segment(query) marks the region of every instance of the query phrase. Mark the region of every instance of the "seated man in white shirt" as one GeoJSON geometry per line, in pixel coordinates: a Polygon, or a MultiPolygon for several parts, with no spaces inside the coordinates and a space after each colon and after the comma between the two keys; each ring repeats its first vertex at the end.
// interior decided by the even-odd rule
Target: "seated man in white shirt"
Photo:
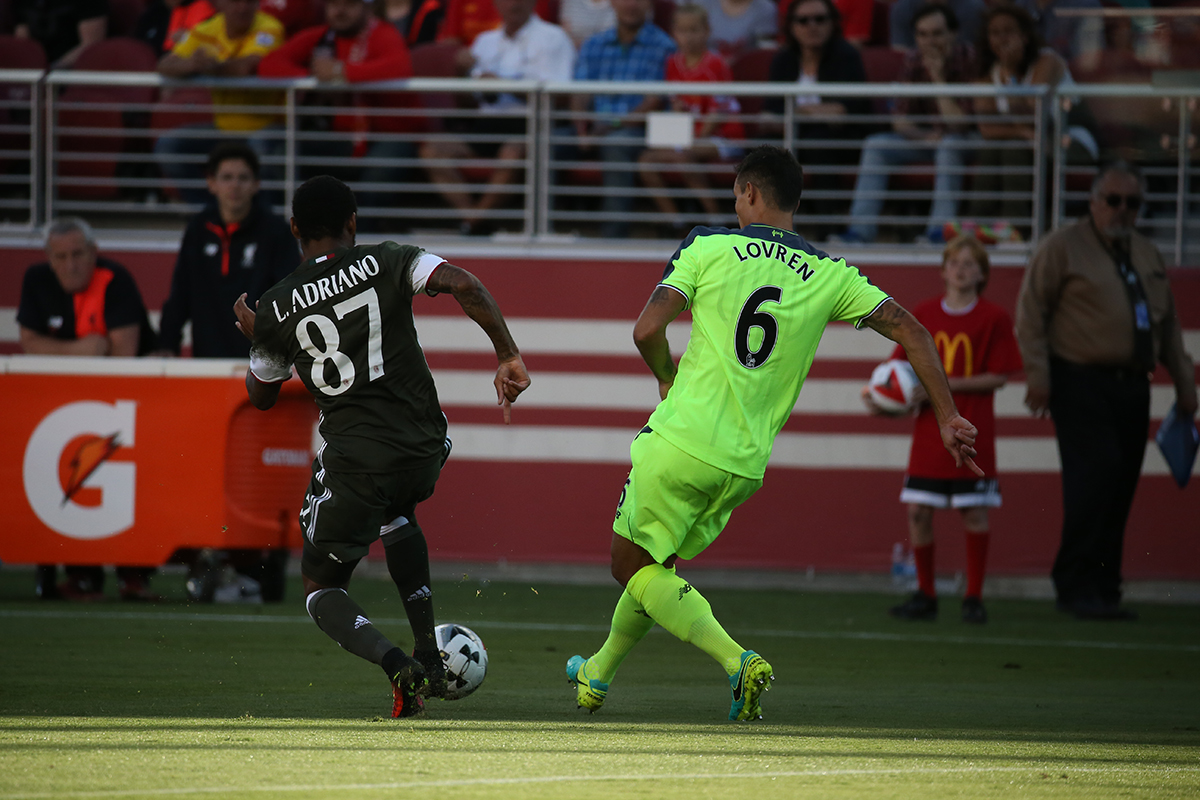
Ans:
{"type": "MultiPolygon", "coordinates": [[[[457,136],[423,143],[420,152],[422,160],[438,159],[443,161],[482,157],[496,160],[485,190],[476,199],[471,193],[448,187],[467,183],[458,166],[430,166],[428,170],[431,180],[442,186],[441,193],[451,205],[462,213],[461,232],[465,234],[486,234],[492,227],[486,213],[499,205],[505,195],[501,188],[518,180],[520,172],[518,162],[526,157],[526,98],[511,94],[482,94],[466,101],[479,109],[480,114],[446,121],[447,132],[457,136]],[[473,136],[507,137],[499,141],[471,141],[473,136]]],[[[479,35],[459,60],[460,71],[472,77],[486,79],[524,79],[544,81],[564,81],[572,79],[576,49],[562,27],[544,21],[534,14],[535,0],[492,0],[502,21],[500,26],[479,35]]]]}

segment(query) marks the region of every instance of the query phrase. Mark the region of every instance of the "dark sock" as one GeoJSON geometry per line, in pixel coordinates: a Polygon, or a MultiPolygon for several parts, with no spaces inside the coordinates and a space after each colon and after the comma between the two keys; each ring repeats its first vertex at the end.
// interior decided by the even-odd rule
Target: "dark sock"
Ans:
{"type": "Polygon", "coordinates": [[[399,592],[413,633],[416,650],[437,651],[437,646],[434,632],[435,620],[433,608],[427,543],[422,533],[418,532],[386,547],[385,551],[388,570],[399,592]]]}
{"type": "Polygon", "coordinates": [[[341,589],[323,589],[309,595],[306,604],[308,612],[320,629],[347,651],[364,659],[382,666],[385,655],[396,647],[374,627],[366,616],[366,612],[341,589]]]}

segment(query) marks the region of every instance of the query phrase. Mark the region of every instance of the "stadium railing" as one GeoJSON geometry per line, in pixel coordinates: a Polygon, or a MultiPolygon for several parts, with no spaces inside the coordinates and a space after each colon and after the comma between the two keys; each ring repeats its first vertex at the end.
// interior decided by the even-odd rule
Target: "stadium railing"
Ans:
{"type": "MultiPolygon", "coordinates": [[[[1005,218],[1032,243],[1051,226],[1084,209],[1097,157],[1123,156],[1144,166],[1149,186],[1143,223],[1174,263],[1198,263],[1200,244],[1194,212],[1199,202],[1193,127],[1200,85],[1179,87],[1112,84],[1076,84],[1060,89],[976,85],[822,84],[821,96],[868,103],[870,112],[844,117],[818,117],[803,113],[794,85],[771,83],[644,83],[492,81],[429,78],[346,86],[319,86],[313,79],[169,81],[154,73],[0,70],[0,86],[22,87],[0,97],[0,213],[7,218],[3,228],[32,231],[59,214],[83,214],[101,227],[176,230],[200,206],[180,201],[178,190],[202,189],[203,152],[172,159],[193,166],[197,177],[167,181],[153,144],[185,123],[210,119],[213,112],[269,115],[276,123],[253,136],[263,153],[266,195],[282,210],[303,178],[324,170],[344,175],[361,195],[363,216],[382,234],[417,229],[456,230],[462,214],[443,199],[442,192],[478,193],[487,189],[494,169],[513,166],[520,176],[514,184],[494,187],[506,200],[480,216],[510,235],[534,240],[595,236],[602,222],[630,224],[636,236],[676,238],[678,229],[702,223],[732,224],[732,214],[712,219],[693,206],[698,194],[681,180],[684,171],[704,174],[708,187],[701,191],[728,208],[734,156],[699,164],[637,163],[636,153],[648,142],[641,128],[648,115],[627,116],[622,122],[635,130],[625,160],[603,161],[577,155],[578,145],[595,143],[575,134],[575,121],[610,121],[594,112],[572,110],[571,97],[605,94],[712,95],[737,98],[740,108],[720,118],[742,123],[747,134],[740,147],[771,143],[799,149],[807,177],[801,223],[807,236],[816,239],[847,226],[864,136],[889,129],[895,98],[1002,96],[1032,98],[1036,111],[1028,116],[997,115],[991,120],[1032,124],[1038,132],[1031,141],[964,140],[960,146],[972,154],[964,166],[958,216],[987,224],[1001,220],[997,213],[972,216],[979,203],[1020,202],[1025,210],[1005,218]],[[505,161],[492,157],[423,161],[415,151],[423,142],[460,141],[484,147],[515,138],[526,144],[523,158],[505,161]],[[455,98],[508,93],[523,101],[502,114],[520,122],[524,132],[510,136],[471,132],[480,112],[455,98]],[[350,136],[363,143],[398,141],[411,143],[413,152],[401,158],[322,154],[323,146],[350,136]],[[640,168],[661,170],[679,213],[663,214],[651,202],[655,191],[635,180],[640,168]],[[196,98],[203,89],[222,91],[256,89],[274,93],[268,102],[206,104],[196,98]],[[1100,145],[1090,153],[1077,147],[1080,103],[1094,110],[1091,132],[1100,145]],[[982,166],[973,157],[982,148],[1004,148],[1024,154],[1009,166],[982,166]],[[407,98],[404,105],[353,105],[349,93],[363,97],[383,92],[407,98]],[[460,169],[462,182],[435,186],[425,171],[437,165],[460,169]],[[391,167],[404,171],[400,178],[362,182],[363,167],[391,167]],[[321,121],[339,115],[353,120],[357,134],[334,131],[321,121]],[[632,209],[604,211],[604,197],[631,196],[632,209]],[[635,173],[632,187],[605,186],[605,174],[635,173]],[[981,186],[1006,176],[1026,188],[988,189],[981,186]],[[400,132],[370,132],[369,120],[381,117],[400,132]],[[762,105],[773,98],[783,113],[764,112],[762,105]]],[[[883,227],[885,247],[894,248],[921,230],[932,193],[932,163],[892,167],[882,212],[869,220],[883,227]]],[[[243,131],[206,132],[215,141],[247,138],[243,131]]],[[[987,118],[969,115],[971,127],[987,118]]]]}

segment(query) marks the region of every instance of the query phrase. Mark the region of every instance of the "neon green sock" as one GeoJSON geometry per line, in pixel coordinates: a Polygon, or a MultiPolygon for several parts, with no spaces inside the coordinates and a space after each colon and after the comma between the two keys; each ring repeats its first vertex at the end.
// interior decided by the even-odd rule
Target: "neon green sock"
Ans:
{"type": "Polygon", "coordinates": [[[610,633],[602,648],[589,659],[588,677],[594,678],[606,683],[611,682],[620,665],[631,650],[654,626],[654,621],[642,606],[626,590],[621,596],[613,612],[610,633]]]}
{"type": "Polygon", "coordinates": [[[678,638],[695,645],[719,662],[729,675],[736,673],[739,667],[743,648],[730,637],[713,615],[708,601],[689,583],[661,565],[653,564],[638,571],[627,584],[627,593],[640,603],[655,621],[678,638]]]}

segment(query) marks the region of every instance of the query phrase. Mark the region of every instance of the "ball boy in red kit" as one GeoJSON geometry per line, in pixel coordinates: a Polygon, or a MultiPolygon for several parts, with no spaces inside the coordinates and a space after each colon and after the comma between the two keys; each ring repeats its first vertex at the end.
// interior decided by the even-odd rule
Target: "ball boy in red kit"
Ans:
{"type": "MultiPolygon", "coordinates": [[[[908,525],[916,566],[919,589],[905,602],[888,610],[897,618],[935,620],[939,609],[934,580],[933,510],[951,508],[960,511],[966,531],[967,583],[962,606],[962,621],[979,624],[988,621],[981,597],[989,537],[988,507],[1000,507],[1001,498],[996,477],[994,394],[1022,365],[1009,313],[980,296],[988,280],[990,267],[986,249],[972,236],[958,236],[944,247],[942,267],[945,295],[922,302],[912,312],[934,337],[957,407],[978,427],[976,462],[987,476],[979,479],[956,467],[951,457],[926,445],[930,426],[936,427],[931,407],[923,402],[915,421],[910,458],[900,501],[907,504],[908,525]]],[[[862,396],[873,413],[883,413],[870,399],[865,387],[862,396]]],[[[905,359],[903,348],[897,348],[890,358],[905,359]]]]}

